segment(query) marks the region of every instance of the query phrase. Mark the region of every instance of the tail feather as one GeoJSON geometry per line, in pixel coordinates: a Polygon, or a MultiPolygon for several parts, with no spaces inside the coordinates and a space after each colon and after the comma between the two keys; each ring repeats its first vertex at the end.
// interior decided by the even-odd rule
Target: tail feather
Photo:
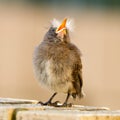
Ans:
{"type": "Polygon", "coordinates": [[[84,97],[85,96],[86,96],[83,90],[78,94],[78,96],[80,99],[84,97]]]}
{"type": "Polygon", "coordinates": [[[85,91],[82,91],[78,93],[72,93],[72,97],[75,99],[76,99],[77,95],[80,100],[82,98],[87,95],[83,92],[85,91]]]}

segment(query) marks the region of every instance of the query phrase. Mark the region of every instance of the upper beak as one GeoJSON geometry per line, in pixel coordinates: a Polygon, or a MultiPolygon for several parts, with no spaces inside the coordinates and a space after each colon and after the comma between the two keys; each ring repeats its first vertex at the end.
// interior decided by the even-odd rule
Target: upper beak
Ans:
{"type": "Polygon", "coordinates": [[[59,27],[56,29],[56,33],[62,32],[65,36],[66,34],[66,26],[67,18],[65,18],[59,27]]]}

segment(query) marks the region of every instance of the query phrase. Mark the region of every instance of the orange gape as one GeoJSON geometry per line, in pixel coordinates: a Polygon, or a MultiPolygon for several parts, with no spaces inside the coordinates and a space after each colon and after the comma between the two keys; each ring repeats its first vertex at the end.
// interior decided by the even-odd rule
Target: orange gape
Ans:
{"type": "Polygon", "coordinates": [[[67,27],[66,26],[67,18],[65,18],[60,26],[56,29],[56,33],[57,33],[63,29],[67,27]]]}

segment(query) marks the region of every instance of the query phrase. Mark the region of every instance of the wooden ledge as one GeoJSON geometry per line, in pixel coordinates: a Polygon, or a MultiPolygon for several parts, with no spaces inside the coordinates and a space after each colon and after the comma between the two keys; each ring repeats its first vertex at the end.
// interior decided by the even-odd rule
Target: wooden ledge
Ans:
{"type": "Polygon", "coordinates": [[[58,107],[42,106],[38,104],[35,104],[39,101],[33,100],[16,99],[6,98],[0,98],[0,120],[120,120],[120,110],[112,111],[107,108],[103,107],[95,107],[89,106],[73,105],[73,107],[64,107],[60,108],[58,107]]]}

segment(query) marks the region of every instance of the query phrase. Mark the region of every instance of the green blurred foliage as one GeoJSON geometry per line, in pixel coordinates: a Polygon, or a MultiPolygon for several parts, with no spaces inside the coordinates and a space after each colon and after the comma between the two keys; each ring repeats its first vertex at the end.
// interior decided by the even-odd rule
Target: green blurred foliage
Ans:
{"type": "Polygon", "coordinates": [[[20,2],[33,4],[40,5],[58,5],[56,6],[64,5],[62,6],[67,5],[75,6],[73,5],[78,6],[89,6],[98,7],[96,6],[103,7],[115,7],[120,8],[120,0],[0,0],[0,1],[5,2],[10,2],[8,3],[16,2],[20,2]]]}

